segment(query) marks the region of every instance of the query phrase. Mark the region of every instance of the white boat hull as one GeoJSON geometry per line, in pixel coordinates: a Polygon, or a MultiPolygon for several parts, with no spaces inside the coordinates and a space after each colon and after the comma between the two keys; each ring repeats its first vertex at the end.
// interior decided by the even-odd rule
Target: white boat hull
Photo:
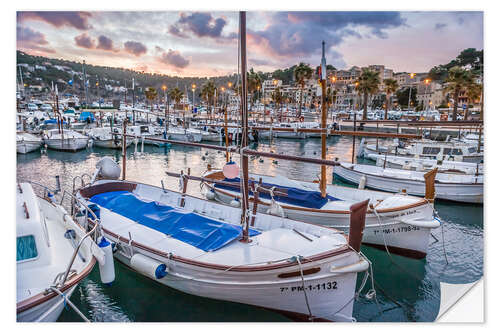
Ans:
{"type": "Polygon", "coordinates": [[[17,141],[17,152],[22,154],[26,154],[30,152],[34,151],[40,148],[41,146],[41,141],[17,141]]]}
{"type": "MultiPolygon", "coordinates": [[[[122,141],[120,140],[116,141],[112,139],[106,140],[101,140],[93,139],[93,145],[102,148],[117,149],[121,149],[122,147],[122,141]]],[[[133,142],[131,140],[127,140],[127,147],[131,145],[130,144],[133,142]]]]}
{"type": "MultiPolygon", "coordinates": [[[[188,294],[220,300],[246,304],[287,313],[291,316],[300,319],[306,319],[308,315],[308,309],[306,304],[300,276],[292,279],[282,279],[285,281],[265,281],[265,279],[249,279],[248,275],[240,274],[242,278],[236,278],[234,273],[229,277],[213,280],[207,277],[215,274],[202,271],[198,272],[200,278],[193,278],[192,271],[187,272],[187,267],[177,264],[175,270],[171,270],[167,276],[156,281],[166,286],[188,294]]],[[[356,286],[356,273],[340,274],[334,277],[330,276],[309,278],[304,275],[304,283],[310,308],[314,317],[334,321],[352,321],[353,297],[356,286]],[[328,309],[327,313],[324,309],[328,309]]],[[[114,257],[132,269],[130,265],[130,259],[119,250],[114,257]]],[[[333,266],[331,262],[325,262],[320,266],[314,264],[327,274],[333,266]]],[[[277,271],[271,274],[275,277],[283,271],[277,271]]],[[[304,264],[303,270],[311,268],[304,264]]],[[[337,261],[334,265],[342,265],[337,261]]]]}
{"type": "Polygon", "coordinates": [[[44,141],[50,149],[64,151],[71,151],[73,152],[87,148],[88,138],[65,138],[63,139],[45,139],[44,141]]]}
{"type": "MultiPolygon", "coordinates": [[[[64,301],[62,297],[54,297],[47,301],[25,311],[18,314],[16,318],[17,322],[32,322],[39,321],[39,318],[43,315],[48,311],[50,311],[40,322],[56,322],[59,317],[64,309],[64,301]]],[[[77,284],[64,294],[69,298],[70,298],[77,286],[77,284]]]]}
{"type": "MultiPolygon", "coordinates": [[[[400,179],[369,174],[361,172],[340,166],[334,168],[334,175],[354,184],[358,184],[364,175],[366,178],[366,187],[384,191],[396,193],[405,190],[409,195],[425,196],[425,181],[406,179],[400,179]]],[[[453,201],[471,203],[483,203],[483,183],[476,184],[472,183],[463,184],[459,183],[446,183],[436,182],[435,185],[436,198],[453,201]]]]}
{"type": "MultiPolygon", "coordinates": [[[[422,258],[426,256],[429,238],[430,230],[439,225],[437,221],[432,221],[432,206],[428,205],[399,210],[395,212],[382,213],[378,213],[379,217],[373,212],[368,211],[366,215],[365,228],[363,235],[363,243],[369,245],[384,249],[387,247],[393,253],[399,254],[416,258],[422,258]],[[430,225],[429,227],[415,226],[403,221],[408,221],[408,216],[413,221],[421,221],[430,225]]],[[[329,226],[347,233],[349,232],[349,213],[341,212],[336,213],[295,209],[290,209],[285,206],[282,206],[285,216],[290,219],[329,226]]],[[[234,197],[226,193],[228,192],[215,189],[215,200],[229,205],[234,197]]],[[[269,209],[268,205],[259,204],[258,207],[258,212],[265,213],[269,209]]],[[[261,201],[269,201],[259,197],[261,201]]]]}

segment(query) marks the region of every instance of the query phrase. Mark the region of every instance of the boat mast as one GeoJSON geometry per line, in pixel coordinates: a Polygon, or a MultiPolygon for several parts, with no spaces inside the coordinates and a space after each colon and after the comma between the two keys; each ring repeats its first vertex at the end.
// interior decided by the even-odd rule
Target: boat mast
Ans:
{"type": "MultiPolygon", "coordinates": [[[[322,93],[321,128],[322,129],[321,136],[321,159],[326,160],[326,132],[327,122],[326,99],[326,68],[325,47],[325,43],[326,42],[322,41],[322,48],[321,71],[321,85],[322,93]]],[[[321,164],[321,172],[320,187],[321,195],[324,199],[326,196],[326,166],[321,164]]]]}
{"type": "Polygon", "coordinates": [[[86,76],[85,65],[85,60],[83,60],[82,68],[84,85],[85,99],[87,107],[87,108],[89,107],[88,92],[87,80],[86,76]]]}
{"type": "MultiPolygon", "coordinates": [[[[247,85],[246,52],[246,12],[242,10],[239,14],[240,28],[239,26],[240,34],[240,38],[241,52],[240,56],[241,66],[241,124],[242,128],[241,147],[243,149],[247,147],[248,143],[248,135],[247,131],[248,123],[247,96],[247,85]]],[[[243,228],[243,235],[242,242],[250,242],[249,237],[249,220],[248,215],[249,209],[248,194],[249,196],[248,185],[248,155],[240,153],[240,162],[242,170],[241,180],[242,184],[241,209],[242,207],[241,221],[243,228]]]]}

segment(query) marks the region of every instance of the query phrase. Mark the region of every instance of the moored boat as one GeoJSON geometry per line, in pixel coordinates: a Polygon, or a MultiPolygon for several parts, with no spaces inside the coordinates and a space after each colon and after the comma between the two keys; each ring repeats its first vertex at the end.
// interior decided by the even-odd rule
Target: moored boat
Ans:
{"type": "Polygon", "coordinates": [[[18,322],[33,321],[56,321],[80,281],[90,274],[96,262],[96,258],[103,262],[104,255],[101,249],[88,237],[95,229],[87,235],[85,230],[70,217],[63,207],[53,202],[47,197],[41,198],[37,197],[30,183],[20,183],[17,190],[16,201],[16,242],[17,290],[16,305],[18,322]]]}
{"type": "MultiPolygon", "coordinates": [[[[361,236],[359,225],[350,239],[337,230],[330,228],[259,213],[252,220],[249,232],[249,242],[241,241],[241,209],[227,206],[154,186],[129,181],[99,180],[94,183],[78,190],[77,196],[89,204],[97,205],[104,234],[116,245],[115,257],[134,270],[167,286],[193,295],[253,305],[278,311],[303,319],[320,320],[351,321],[357,273],[365,271],[369,263],[358,253],[361,236]]],[[[366,203],[352,208],[359,214],[358,209],[366,209],[366,203]]]]}
{"type": "Polygon", "coordinates": [[[62,132],[58,129],[50,129],[44,136],[44,143],[47,144],[48,148],[55,150],[76,152],[77,151],[86,148],[88,143],[88,137],[76,131],[64,129],[62,132]]]}
{"type": "Polygon", "coordinates": [[[18,132],[16,135],[16,147],[17,153],[26,154],[35,150],[40,149],[42,143],[42,139],[39,137],[29,133],[25,132],[18,132]]]}
{"type": "MultiPolygon", "coordinates": [[[[346,163],[342,163],[334,169],[334,176],[355,184],[363,183],[367,187],[389,192],[399,192],[404,191],[411,195],[422,196],[426,195],[426,190],[425,173],[417,171],[384,168],[378,166],[346,163]]],[[[459,202],[474,203],[483,203],[483,176],[454,174],[437,173],[435,183],[435,198],[459,202]]]]}
{"type": "MultiPolygon", "coordinates": [[[[255,174],[249,174],[250,183],[257,184],[262,181],[261,187],[268,189],[273,189],[273,193],[267,194],[263,193],[258,196],[258,210],[263,213],[276,214],[296,220],[327,225],[347,232],[349,227],[349,208],[353,203],[363,200],[370,200],[370,204],[367,214],[363,243],[388,250],[394,253],[417,258],[422,258],[426,256],[430,231],[440,225],[433,217],[433,208],[432,201],[403,194],[391,194],[375,191],[365,190],[335,185],[327,185],[325,198],[321,197],[317,183],[293,180],[280,176],[270,176],[255,174]]],[[[211,170],[206,172],[203,191],[206,197],[230,205],[238,205],[240,198],[239,178],[232,180],[226,178],[220,170],[211,170]],[[211,180],[227,182],[225,185],[211,183],[211,180]]],[[[252,192],[251,201],[255,198],[252,192]]]]}

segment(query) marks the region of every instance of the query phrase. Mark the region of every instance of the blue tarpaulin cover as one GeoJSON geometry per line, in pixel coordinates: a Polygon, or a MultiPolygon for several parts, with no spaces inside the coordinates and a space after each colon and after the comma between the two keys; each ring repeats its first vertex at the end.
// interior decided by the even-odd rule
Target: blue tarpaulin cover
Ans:
{"type": "MultiPolygon", "coordinates": [[[[274,195],[274,199],[279,202],[282,202],[298,206],[310,208],[319,209],[325,205],[329,201],[336,201],[340,199],[327,195],[324,199],[319,191],[311,191],[268,183],[263,182],[262,186],[269,188],[276,186],[276,191],[287,192],[287,196],[274,195]]],[[[218,188],[227,189],[235,191],[239,191],[239,187],[235,187],[219,184],[214,185],[218,188]]],[[[239,184],[241,179],[237,177],[233,179],[225,178],[224,181],[239,184]]],[[[270,194],[264,192],[260,192],[258,197],[269,199],[271,198],[270,194]]],[[[249,191],[250,195],[254,195],[250,188],[249,191]]]]}
{"type": "Polygon", "coordinates": [[[91,112],[81,112],[79,119],[79,121],[86,121],[88,117],[89,119],[90,117],[91,122],[95,121],[95,118],[93,113],[91,112]]]}
{"type": "MultiPolygon", "coordinates": [[[[242,230],[241,226],[221,222],[214,220],[192,213],[187,212],[165,205],[152,201],[148,201],[139,197],[133,193],[126,191],[113,191],[95,195],[90,198],[90,201],[113,212],[121,215],[149,228],[156,230],[176,239],[189,244],[205,251],[215,251],[223,247],[241,236],[242,230]]],[[[259,232],[250,228],[249,233],[250,237],[260,234],[259,232]]]]}
{"type": "MultiPolygon", "coordinates": [[[[49,120],[45,120],[44,123],[45,125],[52,124],[57,124],[58,122],[58,120],[56,119],[47,119],[49,120]]],[[[63,124],[67,124],[67,122],[65,121],[63,121],[63,124]]]]}

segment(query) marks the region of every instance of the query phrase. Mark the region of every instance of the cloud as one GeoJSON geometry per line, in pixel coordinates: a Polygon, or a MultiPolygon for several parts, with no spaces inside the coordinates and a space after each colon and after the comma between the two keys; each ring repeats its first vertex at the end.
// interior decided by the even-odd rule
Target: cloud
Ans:
{"type": "Polygon", "coordinates": [[[45,35],[42,33],[34,30],[28,27],[17,26],[16,33],[17,31],[17,47],[20,48],[49,53],[55,53],[55,50],[45,47],[50,43],[46,39],[45,35]]]}
{"type": "Polygon", "coordinates": [[[95,41],[91,39],[92,38],[88,36],[87,33],[84,33],[75,37],[74,38],[75,42],[77,46],[88,49],[91,49],[95,47],[95,41]]]}
{"type": "Polygon", "coordinates": [[[188,35],[184,33],[180,30],[180,28],[175,25],[170,25],[168,29],[168,32],[178,37],[184,38],[188,38],[188,35]]]}
{"type": "Polygon", "coordinates": [[[98,38],[98,44],[96,48],[99,49],[105,50],[106,51],[115,51],[113,48],[113,41],[109,38],[103,35],[100,35],[98,38]]]}
{"type": "Polygon", "coordinates": [[[270,20],[268,25],[263,30],[248,30],[249,44],[269,55],[280,57],[305,57],[316,53],[321,47],[321,41],[325,40],[329,48],[341,44],[344,39],[349,36],[362,37],[354,28],[367,28],[371,34],[379,38],[387,38],[386,30],[405,25],[405,21],[398,12],[276,12],[270,20]]]}
{"type": "Polygon", "coordinates": [[[71,27],[75,28],[79,30],[87,30],[91,28],[91,26],[88,21],[92,14],[88,12],[84,12],[58,11],[60,12],[52,11],[42,11],[36,12],[34,11],[30,12],[17,12],[17,18],[18,22],[22,22],[26,20],[33,20],[42,21],[52,25],[58,28],[65,26],[71,27]]]}
{"type": "Polygon", "coordinates": [[[209,13],[196,12],[191,14],[181,13],[178,21],[169,27],[169,32],[180,37],[186,38],[189,31],[199,37],[210,37],[215,38],[222,37],[222,31],[228,22],[223,17],[215,18],[209,13]]]}
{"type": "Polygon", "coordinates": [[[269,60],[259,59],[251,58],[247,60],[250,65],[260,66],[264,66],[271,65],[271,62],[269,60]]]}
{"type": "Polygon", "coordinates": [[[438,31],[439,30],[441,30],[447,26],[447,24],[443,23],[436,23],[434,29],[438,31]]]}
{"type": "Polygon", "coordinates": [[[159,52],[158,59],[159,61],[164,64],[173,66],[174,67],[178,69],[182,69],[188,66],[190,62],[187,58],[183,57],[179,51],[177,51],[170,49],[166,51],[160,47],[156,46],[155,50],[158,54],[159,52]]]}
{"type": "Polygon", "coordinates": [[[147,51],[147,47],[143,44],[139,42],[133,41],[128,41],[124,43],[124,45],[125,51],[138,57],[139,56],[146,53],[147,51]]]}

